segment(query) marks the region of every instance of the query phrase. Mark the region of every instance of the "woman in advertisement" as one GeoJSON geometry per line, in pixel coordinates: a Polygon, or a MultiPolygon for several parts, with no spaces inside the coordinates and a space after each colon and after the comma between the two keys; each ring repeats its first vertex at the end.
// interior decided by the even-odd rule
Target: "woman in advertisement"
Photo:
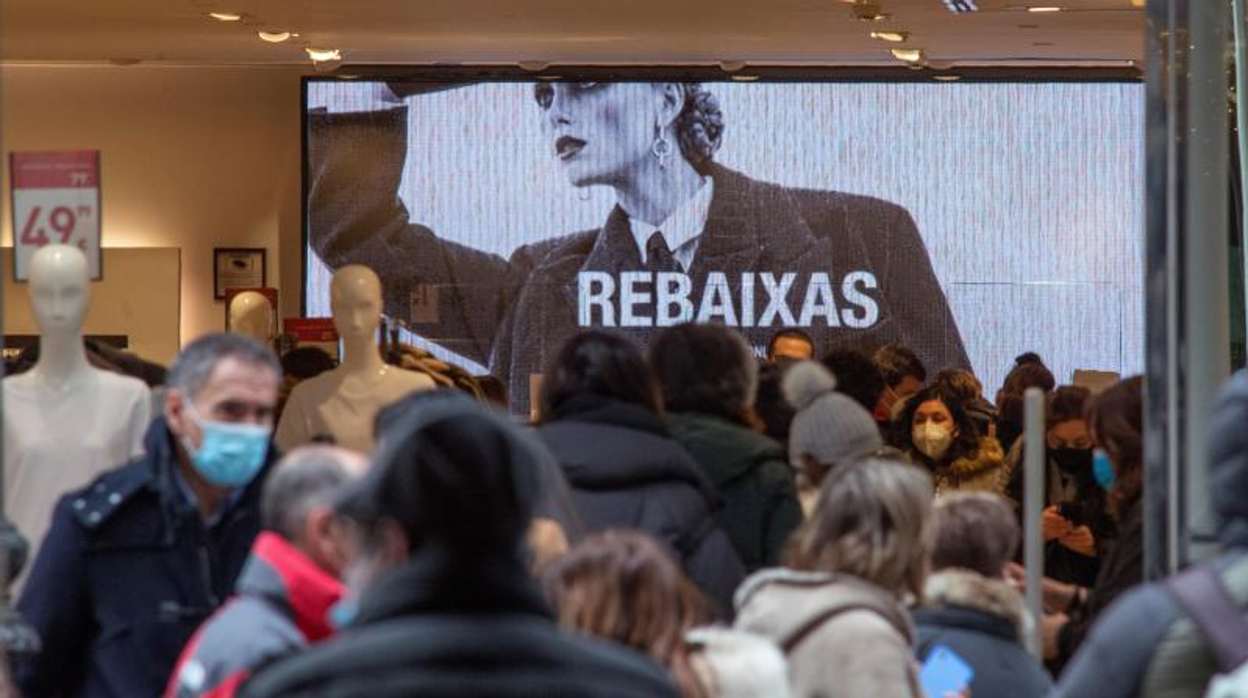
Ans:
{"type": "Polygon", "coordinates": [[[755,180],[714,162],[727,126],[714,94],[698,82],[538,82],[533,93],[547,139],[542,143],[575,189],[602,185],[613,188],[616,202],[601,227],[577,232],[551,231],[553,237],[519,247],[506,259],[455,241],[454,231],[434,231],[419,223],[419,212],[409,212],[397,194],[409,155],[405,96],[448,86],[417,83],[373,84],[386,95],[371,111],[313,110],[308,120],[310,246],[331,269],[357,262],[375,268],[386,287],[387,313],[406,322],[419,335],[480,363],[508,382],[515,410],[527,410],[530,380],[572,334],[588,326],[626,334],[644,345],[663,327],[690,321],[722,323],[737,328],[757,347],[782,327],[798,326],[812,335],[820,351],[841,346],[869,348],[894,341],[914,349],[930,369],[969,365],[962,340],[913,219],[903,207],[877,199],[838,192],[794,189],[755,180]]]}

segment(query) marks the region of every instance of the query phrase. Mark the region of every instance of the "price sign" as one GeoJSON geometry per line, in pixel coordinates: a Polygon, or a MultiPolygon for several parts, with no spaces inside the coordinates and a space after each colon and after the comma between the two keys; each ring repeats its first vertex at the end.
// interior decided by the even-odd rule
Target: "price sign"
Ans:
{"type": "Polygon", "coordinates": [[[86,254],[92,279],[98,280],[102,277],[100,245],[100,151],[34,151],[10,153],[11,208],[13,215],[14,258],[15,279],[19,281],[27,281],[29,260],[39,248],[51,244],[73,245],[79,248],[86,254]]]}

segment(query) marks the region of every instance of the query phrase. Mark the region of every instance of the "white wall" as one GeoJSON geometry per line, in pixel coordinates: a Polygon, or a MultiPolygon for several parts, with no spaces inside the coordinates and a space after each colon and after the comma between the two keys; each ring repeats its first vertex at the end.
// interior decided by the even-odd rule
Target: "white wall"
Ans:
{"type": "Polygon", "coordinates": [[[102,151],[102,238],[105,247],[176,247],[182,250],[181,313],[180,330],[183,343],[205,332],[223,329],[223,303],[213,300],[212,251],[214,247],[267,247],[269,285],[281,288],[284,316],[298,315],[300,248],[300,70],[287,68],[144,67],[7,65],[0,67],[1,142],[6,155],[0,195],[4,196],[3,245],[12,244],[7,153],[16,150],[61,149],[97,149],[102,151]]]}

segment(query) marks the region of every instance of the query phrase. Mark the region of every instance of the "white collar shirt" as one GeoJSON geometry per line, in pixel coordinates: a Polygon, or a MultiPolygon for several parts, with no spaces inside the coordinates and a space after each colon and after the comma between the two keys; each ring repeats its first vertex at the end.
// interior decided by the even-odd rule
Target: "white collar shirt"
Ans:
{"type": "Polygon", "coordinates": [[[647,263],[647,242],[655,232],[661,232],[675,260],[684,272],[688,272],[696,253],[700,237],[706,225],[714,189],[713,181],[707,177],[695,196],[686,201],[679,207],[658,227],[629,216],[630,229],[637,246],[642,264],[647,263]]]}

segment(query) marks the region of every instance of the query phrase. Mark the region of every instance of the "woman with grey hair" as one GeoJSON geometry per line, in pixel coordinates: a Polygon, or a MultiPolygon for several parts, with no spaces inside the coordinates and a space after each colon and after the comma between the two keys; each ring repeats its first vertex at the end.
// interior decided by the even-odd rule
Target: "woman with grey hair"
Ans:
{"type": "Polygon", "coordinates": [[[792,540],[789,567],[761,572],[747,580],[737,594],[737,627],[773,639],[787,655],[794,694],[799,697],[846,698],[877,696],[895,698],[923,698],[913,653],[914,630],[903,599],[921,597],[927,572],[933,492],[930,476],[914,466],[884,459],[870,459],[840,466],[828,474],[816,512],[792,540]]]}
{"type": "MultiPolygon", "coordinates": [[[[584,327],[617,327],[646,345],[659,328],[695,319],[739,327],[753,346],[763,346],[780,326],[803,327],[818,346],[900,343],[914,348],[931,367],[964,366],[968,363],[962,340],[913,220],[906,210],[891,202],[839,192],[795,189],[753,179],[714,162],[727,128],[715,93],[698,82],[540,81],[533,87],[547,141],[542,144],[575,189],[605,185],[615,192],[615,205],[600,226],[522,245],[508,259],[473,248],[470,240],[451,242],[418,222],[421,212],[410,212],[396,194],[411,157],[421,157],[434,143],[408,148],[405,98],[458,85],[403,81],[378,85],[387,95],[378,111],[308,115],[309,243],[332,269],[354,262],[375,268],[385,284],[388,315],[411,321],[427,338],[484,365],[509,383],[513,411],[527,412],[530,376],[538,374],[567,339],[584,327]],[[414,314],[416,297],[431,298],[436,307],[414,314]]],[[[358,108],[358,89],[345,88],[344,109],[358,108]]]]}

